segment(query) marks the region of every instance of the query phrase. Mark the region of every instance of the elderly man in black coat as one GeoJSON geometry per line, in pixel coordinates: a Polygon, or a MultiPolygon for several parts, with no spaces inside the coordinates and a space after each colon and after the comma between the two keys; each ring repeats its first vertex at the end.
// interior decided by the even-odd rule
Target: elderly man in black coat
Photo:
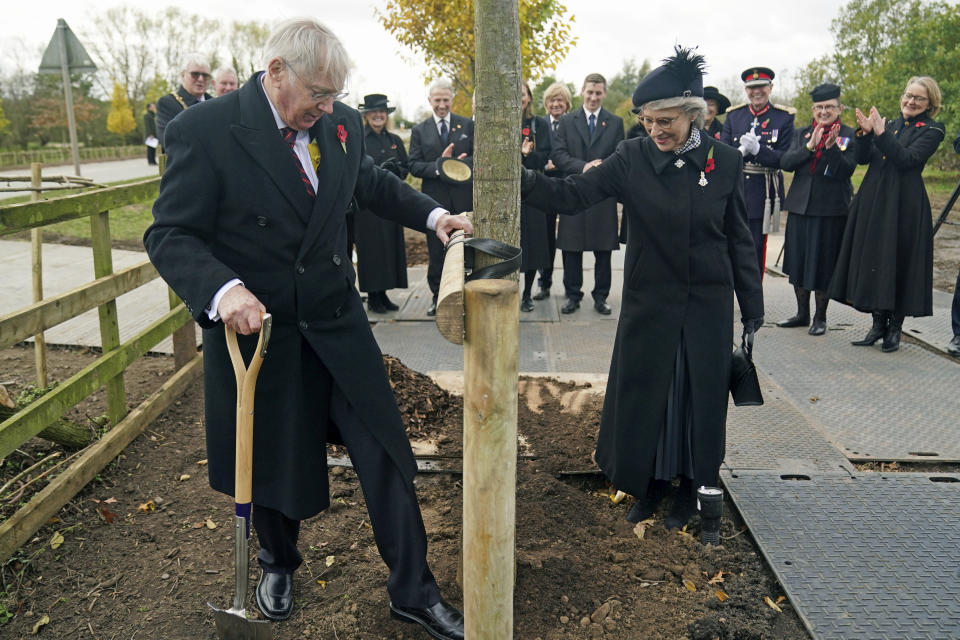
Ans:
{"type": "MultiPolygon", "coordinates": [[[[596,311],[607,316],[612,312],[606,301],[611,288],[611,251],[619,249],[617,203],[616,198],[608,198],[572,216],[561,216],[555,245],[562,251],[564,272],[563,279],[567,301],[560,311],[566,314],[573,313],[579,308],[582,297],[583,272],[582,255],[584,251],[593,251],[595,256],[594,287],[592,294],[596,311]]],[[[600,165],[604,158],[612,154],[624,137],[623,119],[601,107],[607,92],[606,81],[602,74],[592,73],[585,77],[581,93],[584,100],[582,109],[566,114],[562,119],[553,140],[551,159],[556,167],[567,175],[584,173],[600,165]]]]}
{"type": "MultiPolygon", "coordinates": [[[[421,190],[454,213],[472,210],[472,182],[461,184],[452,184],[444,180],[438,170],[437,160],[442,157],[469,160],[473,154],[474,123],[471,119],[452,113],[451,109],[455,93],[451,82],[442,79],[433,83],[428,90],[428,98],[433,114],[425,120],[412,128],[408,168],[411,175],[422,178],[421,190]]],[[[435,315],[443,264],[444,248],[434,235],[427,234],[427,243],[429,258],[427,279],[433,298],[427,314],[435,315]]]]}
{"type": "Polygon", "coordinates": [[[390,614],[425,626],[434,638],[463,639],[463,615],[443,600],[426,561],[426,538],[413,484],[416,467],[383,363],[356,290],[350,261],[345,254],[345,212],[350,199],[419,231],[433,229],[442,241],[455,229],[473,230],[464,216],[453,216],[373,162],[366,152],[360,114],[338,102],[349,62],[342,44],[326,27],[308,18],[280,24],[265,44],[266,71],[254,75],[240,90],[186,111],[167,130],[168,163],[144,242],[151,259],[204,329],[204,380],[210,483],[215,490],[233,495],[235,394],[232,369],[224,338],[224,323],[238,332],[244,358],[251,357],[264,310],[274,315],[270,350],[261,370],[255,400],[257,414],[253,450],[253,521],[259,537],[262,574],[256,592],[257,603],[269,619],[285,619],[293,611],[292,574],[302,560],[296,546],[300,523],[329,506],[325,443],[335,438],[346,445],[360,480],[378,548],[389,569],[390,614]]]}
{"type": "Polygon", "coordinates": [[[169,122],[180,113],[190,107],[206,100],[212,99],[212,96],[206,93],[211,77],[209,64],[202,54],[190,53],[183,57],[181,64],[181,84],[176,91],[163,96],[157,101],[156,124],[156,135],[162,148],[165,148],[165,131],[169,122]]]}

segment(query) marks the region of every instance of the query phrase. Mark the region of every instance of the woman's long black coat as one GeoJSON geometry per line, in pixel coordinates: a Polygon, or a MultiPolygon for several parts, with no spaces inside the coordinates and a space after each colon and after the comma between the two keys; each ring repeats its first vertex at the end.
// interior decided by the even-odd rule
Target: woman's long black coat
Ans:
{"type": "Polygon", "coordinates": [[[869,163],[869,168],[852,204],[838,260],[829,291],[831,297],[863,311],[889,311],[912,316],[932,316],[932,274],[933,252],[931,210],[921,172],[930,156],[937,150],[945,135],[944,126],[926,114],[906,121],[902,116],[886,125],[884,133],[878,136],[857,131],[857,155],[859,164],[869,163]]]}
{"type": "MultiPolygon", "coordinates": [[[[378,216],[370,209],[362,208],[357,211],[355,222],[355,234],[358,258],[357,271],[359,289],[364,292],[385,291],[396,288],[408,287],[403,227],[395,222],[378,216]]],[[[364,128],[367,152],[378,166],[393,158],[402,169],[401,180],[407,175],[408,158],[401,137],[384,130],[379,135],[369,127],[364,128]]]]}
{"type": "MultiPolygon", "coordinates": [[[[521,230],[520,237],[522,253],[520,270],[524,272],[539,269],[549,268],[552,262],[549,250],[547,222],[545,211],[525,203],[521,203],[521,230]]],[[[523,166],[534,171],[542,172],[548,162],[551,150],[549,126],[544,118],[535,116],[522,122],[521,129],[521,138],[530,138],[534,143],[534,149],[522,161],[523,166]]]]}
{"type": "Polygon", "coordinates": [[[615,486],[635,495],[643,495],[654,469],[655,452],[663,422],[678,345],[683,334],[686,347],[693,414],[693,452],[695,477],[705,480],[716,478],[725,452],[725,425],[733,334],[733,293],[737,294],[742,317],[753,319],[764,315],[760,276],[746,219],[742,191],[742,158],[736,150],[704,136],[701,145],[683,156],[683,167],[677,167],[675,154],[660,152],[650,138],[627,140],[603,164],[586,173],[559,180],[537,175],[532,189],[527,184],[527,202],[565,214],[581,211],[607,198],[617,198],[629,216],[621,313],[612,357],[596,453],[597,462],[615,486]],[[706,174],[707,157],[712,148],[714,168],[706,174]],[[699,186],[702,171],[708,184],[699,186]]]}

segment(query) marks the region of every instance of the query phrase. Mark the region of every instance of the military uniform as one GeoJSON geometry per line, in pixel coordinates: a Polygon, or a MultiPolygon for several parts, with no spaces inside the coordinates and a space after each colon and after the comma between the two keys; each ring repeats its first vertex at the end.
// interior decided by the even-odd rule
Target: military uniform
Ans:
{"type": "MultiPolygon", "coordinates": [[[[781,201],[785,195],[783,177],[780,168],[780,158],[789,148],[793,138],[795,108],[769,103],[757,112],[748,102],[728,109],[719,140],[734,147],[739,147],[741,137],[752,130],[760,139],[760,151],[756,154],[744,155],[744,196],[748,221],[762,274],[765,264],[766,235],[779,227],[779,214],[781,201]]],[[[749,83],[755,73],[759,76],[769,75],[770,80],[774,73],[763,74],[764,68],[756,68],[743,73],[744,80],[749,83]]]]}

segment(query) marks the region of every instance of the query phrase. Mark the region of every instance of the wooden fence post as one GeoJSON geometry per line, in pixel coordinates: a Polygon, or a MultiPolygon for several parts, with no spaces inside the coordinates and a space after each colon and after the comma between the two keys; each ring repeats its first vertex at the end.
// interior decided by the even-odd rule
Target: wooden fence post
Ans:
{"type": "MultiPolygon", "coordinates": [[[[33,228],[31,232],[31,247],[33,286],[33,302],[40,302],[43,298],[42,271],[42,228],[33,228]]],[[[44,388],[48,386],[47,364],[47,356],[44,333],[42,331],[34,336],[35,346],[35,361],[37,377],[37,387],[44,388]]],[[[31,163],[31,186],[38,190],[42,185],[42,163],[31,163]]],[[[31,200],[36,201],[40,199],[40,191],[31,191],[31,200]]]]}
{"type": "Polygon", "coordinates": [[[519,293],[513,280],[478,280],[466,284],[464,358],[465,373],[463,467],[464,498],[463,515],[463,577],[465,636],[471,640],[501,640],[513,638],[513,597],[515,577],[515,507],[517,442],[519,293]]]}
{"type": "MultiPolygon", "coordinates": [[[[109,211],[105,211],[91,215],[91,237],[93,252],[95,277],[100,278],[113,273],[111,239],[109,225],[109,211]]],[[[104,354],[118,347],[120,342],[116,300],[114,299],[98,307],[102,350],[104,354]]],[[[108,415],[111,426],[118,424],[126,414],[126,402],[123,376],[122,372],[107,382],[107,393],[108,415]]]]}

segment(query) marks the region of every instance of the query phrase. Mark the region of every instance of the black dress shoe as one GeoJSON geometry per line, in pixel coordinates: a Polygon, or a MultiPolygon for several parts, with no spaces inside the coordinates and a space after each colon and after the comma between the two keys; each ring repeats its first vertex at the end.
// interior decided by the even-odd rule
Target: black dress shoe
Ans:
{"type": "Polygon", "coordinates": [[[369,312],[380,314],[384,314],[387,311],[381,300],[376,296],[372,294],[368,295],[367,307],[369,312]]]}
{"type": "Polygon", "coordinates": [[[264,616],[271,620],[280,621],[285,620],[290,617],[293,607],[293,598],[292,594],[293,586],[292,574],[262,572],[256,591],[256,600],[259,607],[264,616]]]}
{"type": "Polygon", "coordinates": [[[532,299],[528,297],[524,297],[521,302],[520,309],[523,312],[532,312],[535,308],[532,299]]]}
{"type": "Polygon", "coordinates": [[[595,300],[594,307],[597,312],[603,315],[610,315],[612,312],[611,306],[607,304],[605,300],[599,299],[595,300]]]}
{"type": "Polygon", "coordinates": [[[568,299],[566,303],[561,307],[561,313],[566,314],[570,314],[576,311],[580,308],[580,302],[572,299],[568,299]]]}
{"type": "Polygon", "coordinates": [[[956,357],[960,357],[960,335],[955,335],[950,342],[947,347],[947,353],[951,355],[956,357]]]}
{"type": "Polygon", "coordinates": [[[825,320],[821,320],[814,318],[809,330],[809,335],[817,336],[821,336],[825,334],[826,330],[826,324],[825,320]]]}
{"type": "Polygon", "coordinates": [[[437,301],[433,300],[426,313],[426,315],[431,316],[435,316],[437,311],[437,301]]]}
{"type": "Polygon", "coordinates": [[[433,639],[440,640],[464,640],[464,618],[461,612],[441,599],[436,604],[423,608],[403,607],[390,603],[389,605],[391,616],[405,622],[420,624],[433,639]]]}
{"type": "Polygon", "coordinates": [[[805,326],[810,322],[809,316],[796,315],[784,320],[776,323],[776,326],[783,328],[789,328],[805,326]]]}
{"type": "Polygon", "coordinates": [[[543,300],[549,298],[550,294],[548,289],[540,288],[538,292],[532,296],[532,300],[543,300]]]}
{"type": "Polygon", "coordinates": [[[381,292],[380,295],[381,302],[383,303],[384,308],[388,311],[395,311],[399,310],[399,306],[390,300],[386,293],[387,292],[381,292]]]}

